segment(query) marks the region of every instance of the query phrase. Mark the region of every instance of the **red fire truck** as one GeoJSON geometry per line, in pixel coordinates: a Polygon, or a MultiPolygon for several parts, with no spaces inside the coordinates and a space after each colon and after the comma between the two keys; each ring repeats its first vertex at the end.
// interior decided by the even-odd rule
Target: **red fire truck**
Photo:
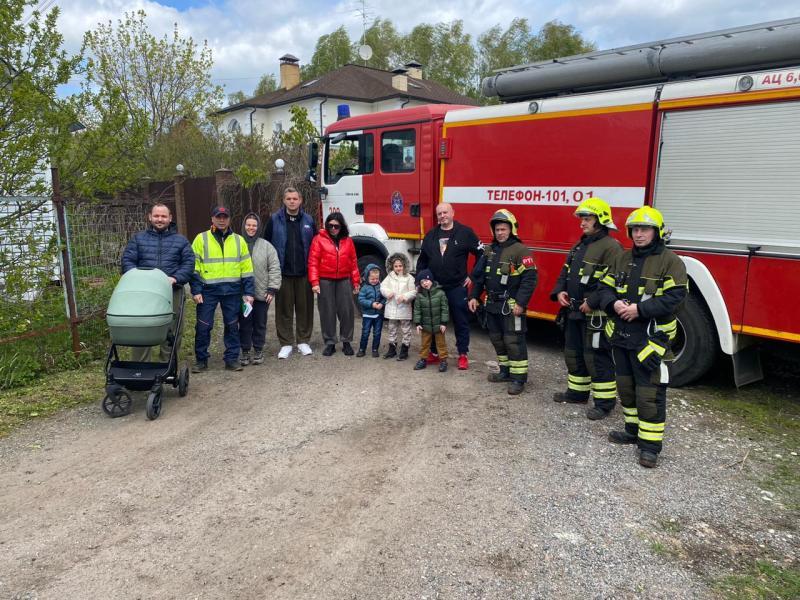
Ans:
{"type": "Polygon", "coordinates": [[[492,239],[487,219],[500,207],[511,209],[521,225],[521,239],[536,252],[540,282],[528,308],[529,317],[553,320],[558,308],[548,297],[568,251],[580,233],[573,213],[578,203],[593,195],[611,204],[620,240],[629,247],[623,224],[632,209],[648,203],[662,211],[671,234],[670,247],[684,259],[690,278],[690,295],[680,311],[673,385],[686,384],[707,372],[719,350],[733,357],[734,375],[739,386],[762,377],[756,342],[760,337],[800,343],[800,320],[794,305],[800,294],[800,227],[795,223],[800,201],[800,19],[596,53],[504,71],[484,82],[484,92],[517,102],[479,108],[431,105],[346,118],[330,126],[323,139],[321,185],[324,212],[341,211],[348,222],[362,262],[381,262],[391,252],[404,251],[415,257],[425,232],[435,225],[434,204],[444,201],[454,205],[455,219],[472,227],[486,241],[492,239]],[[742,68],[743,61],[758,68],[742,68]]]}

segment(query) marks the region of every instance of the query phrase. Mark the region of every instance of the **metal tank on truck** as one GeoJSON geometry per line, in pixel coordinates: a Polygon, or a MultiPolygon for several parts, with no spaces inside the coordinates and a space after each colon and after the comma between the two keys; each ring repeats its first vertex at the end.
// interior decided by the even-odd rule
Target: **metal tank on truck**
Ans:
{"type": "MultiPolygon", "coordinates": [[[[670,247],[682,257],[690,277],[690,295],[678,313],[679,327],[672,381],[677,386],[696,380],[711,367],[719,351],[732,356],[735,380],[740,385],[762,378],[756,341],[764,338],[800,343],[800,321],[775,298],[790,299],[800,294],[800,241],[790,217],[800,200],[794,174],[800,161],[800,136],[795,135],[800,116],[800,19],[792,19],[564,58],[505,70],[484,81],[484,91],[511,103],[479,108],[429,106],[346,119],[331,126],[323,140],[323,192],[328,191],[327,203],[352,216],[365,231],[375,231],[367,248],[404,249],[413,255],[422,234],[434,224],[434,205],[442,200],[454,204],[457,220],[471,226],[486,241],[491,237],[486,222],[497,208],[510,208],[521,222],[521,237],[536,253],[541,282],[526,311],[530,317],[554,320],[557,308],[547,296],[578,233],[572,212],[583,199],[598,195],[612,206],[616,223],[623,223],[632,210],[647,203],[663,211],[671,237],[670,247]],[[395,146],[408,147],[411,136],[413,130],[414,171],[405,172],[390,159],[395,146]],[[349,142],[347,166],[336,151],[349,142]]],[[[616,235],[624,245],[631,246],[624,232],[616,235]]]]}

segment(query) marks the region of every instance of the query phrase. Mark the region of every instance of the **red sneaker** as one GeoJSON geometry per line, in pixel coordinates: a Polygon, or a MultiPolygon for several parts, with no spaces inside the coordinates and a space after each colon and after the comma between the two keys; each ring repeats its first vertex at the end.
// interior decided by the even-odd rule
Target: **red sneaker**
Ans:
{"type": "Polygon", "coordinates": [[[469,363],[468,358],[466,354],[460,354],[458,360],[458,369],[461,370],[467,370],[468,368],[469,363]]]}
{"type": "Polygon", "coordinates": [[[426,360],[426,363],[430,365],[433,364],[438,364],[440,359],[438,354],[436,353],[430,352],[426,360]]]}

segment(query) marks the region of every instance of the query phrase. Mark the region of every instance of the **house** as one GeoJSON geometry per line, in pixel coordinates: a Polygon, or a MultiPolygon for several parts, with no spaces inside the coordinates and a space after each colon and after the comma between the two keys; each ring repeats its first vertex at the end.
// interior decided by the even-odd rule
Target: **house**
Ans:
{"type": "Polygon", "coordinates": [[[218,112],[223,118],[223,126],[227,131],[249,133],[261,131],[268,136],[290,127],[290,107],[299,105],[307,109],[309,118],[322,133],[325,127],[337,120],[339,105],[348,105],[350,116],[360,115],[431,103],[477,105],[474,99],[457,93],[442,85],[423,78],[422,65],[413,61],[394,71],[386,71],[353,64],[349,64],[313,80],[301,82],[299,59],[287,53],[280,58],[280,89],[233,105],[218,112]]]}

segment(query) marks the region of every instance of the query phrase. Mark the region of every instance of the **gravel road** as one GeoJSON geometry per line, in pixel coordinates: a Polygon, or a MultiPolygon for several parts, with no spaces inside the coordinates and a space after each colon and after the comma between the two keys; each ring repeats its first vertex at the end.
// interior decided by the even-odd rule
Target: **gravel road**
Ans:
{"type": "Polygon", "coordinates": [[[658,470],[640,468],[631,448],[607,444],[606,431],[622,422],[618,408],[610,421],[589,422],[583,408],[553,403],[549,397],[563,385],[564,367],[556,344],[530,334],[531,380],[524,396],[512,397],[485,379],[493,354],[485,333],[475,331],[469,372],[412,371],[413,358],[406,362],[318,355],[277,361],[273,338],[266,364],[227,374],[217,362],[210,373],[193,376],[187,398],[168,392],[160,420],[147,422],[141,400],[130,417],[110,420],[93,404],[26,427],[0,442],[0,598],[208,598],[331,599],[694,598],[716,598],[712,581],[761,559],[797,566],[798,516],[778,494],[757,484],[774,450],[769,440],[752,439],[728,420],[692,402],[709,394],[709,387],[671,391],[665,447],[658,470]]]}

